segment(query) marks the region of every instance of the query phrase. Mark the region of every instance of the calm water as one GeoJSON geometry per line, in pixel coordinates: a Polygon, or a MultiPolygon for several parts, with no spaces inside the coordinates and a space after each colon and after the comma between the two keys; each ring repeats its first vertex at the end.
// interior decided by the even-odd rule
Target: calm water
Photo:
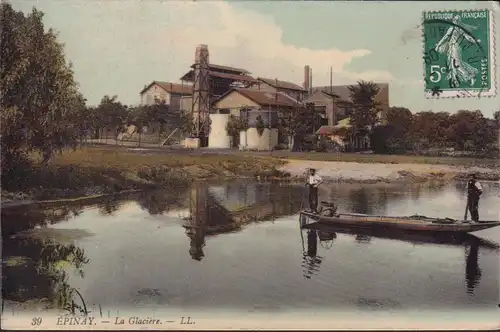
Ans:
{"type": "MultiPolygon", "coordinates": [[[[363,310],[489,309],[497,307],[499,299],[499,255],[494,243],[500,243],[500,228],[478,232],[469,238],[452,241],[392,237],[387,234],[351,234],[343,230],[316,233],[300,230],[297,212],[301,206],[304,188],[300,186],[247,182],[232,182],[220,184],[195,186],[177,194],[166,191],[136,194],[120,200],[107,199],[88,205],[74,205],[40,211],[26,208],[2,211],[3,255],[3,297],[10,302],[54,303],[62,309],[69,302],[71,288],[78,290],[88,307],[127,308],[230,309],[245,312],[328,309],[363,310]],[[229,217],[228,210],[233,212],[240,225],[229,217]]],[[[461,218],[464,212],[463,182],[449,185],[359,185],[345,184],[325,185],[320,191],[321,198],[338,204],[341,211],[376,214],[399,215],[423,214],[429,216],[461,218]]],[[[497,183],[484,183],[485,192],[480,203],[480,219],[498,220],[499,188],[497,183]]]]}

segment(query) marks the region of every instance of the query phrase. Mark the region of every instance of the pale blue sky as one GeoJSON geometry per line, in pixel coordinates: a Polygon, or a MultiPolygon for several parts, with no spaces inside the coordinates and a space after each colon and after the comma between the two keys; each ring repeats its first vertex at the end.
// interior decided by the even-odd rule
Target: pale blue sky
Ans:
{"type": "MultiPolygon", "coordinates": [[[[333,66],[333,84],[350,84],[359,79],[390,83],[390,105],[408,107],[413,112],[429,110],[454,112],[459,109],[480,109],[487,117],[500,108],[500,97],[473,99],[454,99],[426,100],[423,89],[422,30],[420,26],[423,10],[493,8],[497,21],[500,14],[499,6],[493,2],[339,2],[257,1],[205,2],[110,0],[77,1],[49,0],[44,1],[12,0],[12,4],[17,10],[30,11],[33,6],[45,12],[45,25],[59,31],[59,38],[65,45],[67,57],[73,64],[77,80],[89,104],[96,104],[104,94],[117,94],[125,104],[139,104],[139,91],[147,84],[154,80],[177,82],[193,61],[196,44],[208,44],[212,63],[249,69],[251,75],[289,80],[301,85],[303,81],[303,65],[308,64],[313,68],[313,85],[329,85],[329,66],[333,66]]],[[[496,28],[496,54],[500,54],[500,32],[496,28]]],[[[500,73],[496,68],[497,87],[500,73]]]]}

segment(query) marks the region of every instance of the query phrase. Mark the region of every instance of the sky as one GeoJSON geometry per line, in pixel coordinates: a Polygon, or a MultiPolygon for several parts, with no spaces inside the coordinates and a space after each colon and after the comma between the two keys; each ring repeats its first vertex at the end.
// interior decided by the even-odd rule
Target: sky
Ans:
{"type": "MultiPolygon", "coordinates": [[[[494,9],[496,20],[500,19],[500,6],[494,2],[453,1],[445,2],[406,1],[402,2],[308,1],[214,1],[102,0],[72,1],[54,0],[11,0],[13,7],[27,13],[34,7],[45,13],[44,24],[58,32],[60,42],[64,43],[67,59],[72,63],[80,89],[91,106],[97,104],[104,95],[117,95],[121,102],[132,105],[140,103],[139,90],[154,80],[180,83],[179,79],[194,61],[195,49],[198,44],[208,44],[211,63],[247,69],[255,77],[277,78],[303,85],[304,64],[312,67],[314,86],[329,85],[331,66],[334,85],[353,84],[360,79],[390,83],[390,105],[407,107],[414,113],[427,110],[455,112],[460,109],[480,110],[489,118],[500,106],[500,91],[493,97],[428,100],[424,94],[423,69],[422,14],[424,10],[465,9],[494,9]]],[[[500,56],[500,29],[496,29],[496,54],[500,56]]],[[[500,76],[498,65],[495,70],[498,88],[500,76]]]]}

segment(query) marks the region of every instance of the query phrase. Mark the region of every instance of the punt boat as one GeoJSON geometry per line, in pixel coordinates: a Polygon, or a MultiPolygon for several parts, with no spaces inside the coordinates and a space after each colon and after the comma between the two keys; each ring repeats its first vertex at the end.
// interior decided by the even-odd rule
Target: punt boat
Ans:
{"type": "Polygon", "coordinates": [[[352,213],[344,213],[336,214],[332,217],[314,213],[304,210],[300,212],[301,218],[311,219],[320,224],[342,225],[344,226],[377,229],[395,229],[413,231],[435,233],[468,233],[500,226],[500,221],[483,221],[477,222],[465,220],[459,220],[448,218],[433,218],[424,216],[416,215],[405,217],[380,216],[352,213]]]}

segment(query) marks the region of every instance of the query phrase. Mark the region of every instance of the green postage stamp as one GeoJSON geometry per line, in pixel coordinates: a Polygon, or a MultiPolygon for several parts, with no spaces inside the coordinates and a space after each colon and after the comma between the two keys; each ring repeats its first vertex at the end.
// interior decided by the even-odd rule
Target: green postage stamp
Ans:
{"type": "Polygon", "coordinates": [[[450,97],[479,97],[496,95],[495,68],[495,56],[494,21],[493,10],[471,10],[429,11],[423,13],[424,61],[424,70],[425,92],[427,97],[435,98],[450,97]]]}

